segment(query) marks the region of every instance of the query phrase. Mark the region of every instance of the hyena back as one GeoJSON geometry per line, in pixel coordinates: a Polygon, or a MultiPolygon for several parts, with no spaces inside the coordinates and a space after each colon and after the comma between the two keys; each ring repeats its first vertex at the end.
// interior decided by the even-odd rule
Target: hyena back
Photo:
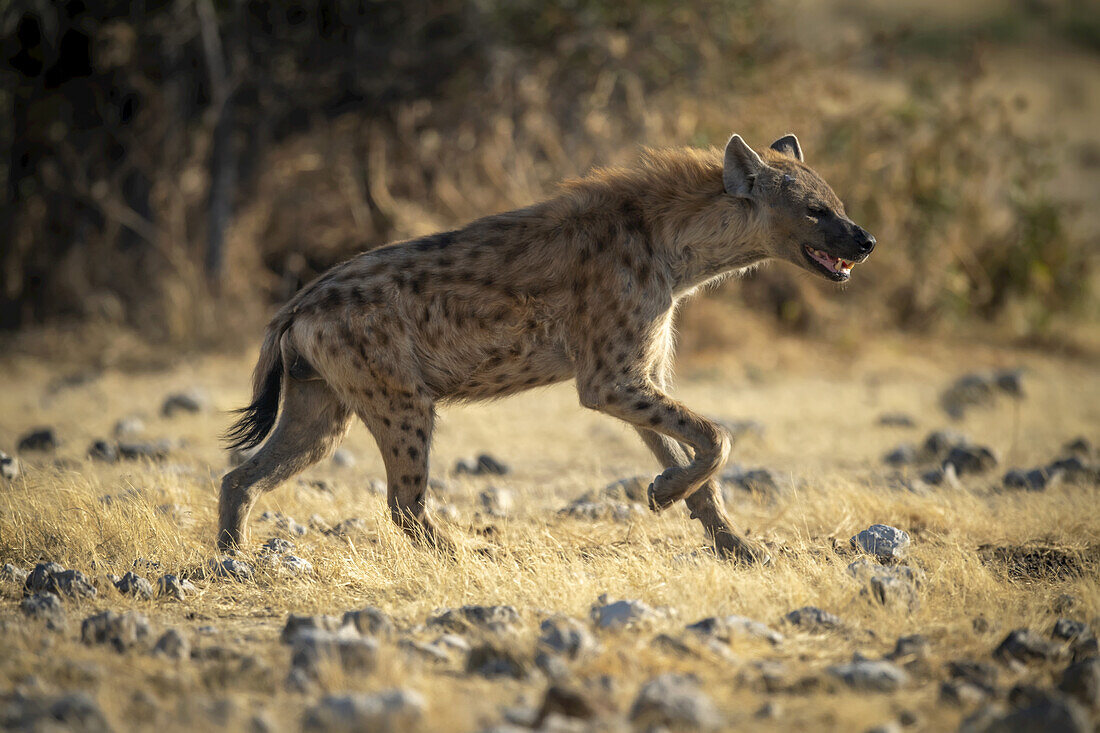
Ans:
{"type": "Polygon", "coordinates": [[[424,504],[436,404],[494,398],[575,378],[581,404],[630,423],[666,469],[649,486],[649,506],[657,512],[683,499],[720,554],[751,562],[768,558],[762,547],[737,534],[724,508],[715,478],[732,446],[725,429],[669,397],[673,315],[679,302],[704,283],[771,258],[784,259],[832,280],[847,280],[852,265],[868,256],[875,239],[849,220],[834,192],[804,163],[797,140],[789,134],[758,155],[735,134],[724,150],[647,151],[635,168],[598,171],[565,185],[557,197],[529,208],[484,218],[458,230],[377,248],[335,267],[301,290],[271,321],[254,375],[254,399],[230,432],[233,447],[263,447],[224,478],[221,488],[219,546],[228,549],[244,541],[248,516],[259,495],[332,453],[357,415],[374,435],[387,470],[389,508],[395,522],[414,539],[446,551],[453,546],[428,515],[424,504]]]}

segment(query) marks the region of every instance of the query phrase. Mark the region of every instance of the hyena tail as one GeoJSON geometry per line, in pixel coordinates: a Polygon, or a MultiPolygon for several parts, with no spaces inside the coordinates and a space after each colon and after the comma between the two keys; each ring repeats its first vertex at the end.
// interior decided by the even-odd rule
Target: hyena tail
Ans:
{"type": "Polygon", "coordinates": [[[277,418],[284,370],[281,344],[282,336],[292,323],[288,314],[280,313],[269,325],[253,375],[253,400],[247,407],[234,411],[240,416],[224,436],[229,449],[251,449],[260,444],[272,430],[277,418]]]}

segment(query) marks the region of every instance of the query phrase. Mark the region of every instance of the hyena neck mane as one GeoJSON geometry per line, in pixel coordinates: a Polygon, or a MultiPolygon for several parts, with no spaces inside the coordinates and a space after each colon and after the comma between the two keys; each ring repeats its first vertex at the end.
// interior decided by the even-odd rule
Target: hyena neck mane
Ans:
{"type": "Polygon", "coordinates": [[[657,259],[666,268],[675,294],[685,293],[709,282],[758,265],[768,257],[762,246],[762,227],[759,214],[749,203],[726,195],[723,183],[723,163],[721,151],[715,149],[674,148],[670,149],[645,149],[639,160],[629,167],[596,169],[583,178],[565,182],[561,201],[598,211],[632,211],[644,218],[646,235],[657,259]]]}

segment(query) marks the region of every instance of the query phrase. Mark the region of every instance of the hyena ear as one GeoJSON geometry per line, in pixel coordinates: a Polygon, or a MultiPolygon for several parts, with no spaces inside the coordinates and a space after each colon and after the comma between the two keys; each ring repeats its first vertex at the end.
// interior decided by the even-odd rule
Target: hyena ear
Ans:
{"type": "Polygon", "coordinates": [[[802,151],[797,137],[793,134],[788,134],[772,142],[771,149],[794,158],[801,162],[804,160],[802,151]]]}
{"type": "Polygon", "coordinates": [[[757,153],[750,148],[739,135],[735,134],[729,140],[725,149],[723,169],[723,182],[726,193],[733,196],[747,197],[751,195],[756,176],[765,169],[766,165],[757,153]]]}

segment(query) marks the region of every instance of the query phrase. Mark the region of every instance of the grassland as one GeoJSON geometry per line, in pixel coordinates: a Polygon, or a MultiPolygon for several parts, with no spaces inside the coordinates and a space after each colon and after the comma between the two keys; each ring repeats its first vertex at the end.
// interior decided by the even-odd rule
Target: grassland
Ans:
{"type": "MultiPolygon", "coordinates": [[[[1061,596],[1074,595],[1073,617],[1092,623],[1100,613],[1100,531],[1096,487],[1064,484],[1041,492],[1005,491],[999,479],[1006,468],[1046,464],[1074,436],[1100,439],[1100,370],[1087,360],[977,346],[876,338],[858,347],[753,338],[727,356],[694,360],[680,378],[677,395],[712,417],[758,420],[766,432],[739,442],[730,461],[773,471],[782,489],[762,496],[733,491],[729,505],[739,525],[772,546],[774,562],[763,568],[734,567],[705,553],[702,533],[681,508],[620,522],[563,518],[557,511],[582,494],[620,478],[655,473],[656,466],[630,429],[580,408],[568,384],[492,404],[444,410],[433,455],[434,475],[447,485],[433,500],[451,507],[452,532],[464,539],[458,559],[448,561],[414,549],[393,527],[371,480],[383,477],[381,461],[366,430],[356,426],[344,445],[357,460],[354,466],[321,465],[262,500],[253,515],[251,551],[280,531],[256,519],[263,511],[279,511],[303,524],[314,514],[330,525],[355,516],[363,528],[341,538],[311,530],[293,542],[315,570],[302,578],[268,570],[249,553],[257,575],[248,583],[210,577],[218,480],[229,464],[216,439],[246,395],[250,357],[198,357],[155,372],[102,371],[83,381],[33,360],[8,359],[0,392],[0,448],[11,454],[20,435],[37,425],[52,425],[64,442],[55,454],[24,453],[22,477],[0,485],[0,561],[26,569],[49,559],[98,579],[94,600],[64,600],[68,628],[55,632],[20,613],[21,586],[0,581],[0,695],[46,696],[74,689],[88,692],[115,729],[244,729],[259,715],[272,730],[299,730],[304,710],[326,693],[408,687],[428,700],[421,730],[476,730],[502,721],[505,708],[537,707],[549,682],[539,670],[520,680],[466,675],[461,657],[436,666],[409,658],[392,640],[382,642],[375,671],[356,674],[328,666],[305,692],[285,689],[292,651],[278,639],[288,614],[337,614],[371,605],[393,615],[400,637],[430,640],[439,634],[423,626],[433,609],[471,604],[510,604],[519,610],[523,627],[509,645],[530,662],[541,619],[558,612],[585,619],[600,593],[671,609],[672,615],[636,629],[597,633],[602,651],[571,666],[568,684],[589,694],[602,711],[593,728],[620,728],[640,685],[663,671],[693,672],[732,730],[860,730],[913,713],[918,731],[953,729],[973,708],[949,706],[938,699],[948,660],[985,661],[1009,630],[1026,626],[1047,637],[1061,596]],[[990,472],[922,492],[904,490],[880,459],[889,448],[950,424],[936,401],[941,389],[965,369],[1024,367],[1025,399],[1003,399],[951,426],[998,453],[1002,463],[990,472]],[[847,538],[873,523],[893,524],[913,536],[909,564],[924,572],[919,609],[909,614],[870,602],[844,569],[854,559],[847,538]],[[155,634],[174,627],[192,642],[192,658],[171,662],[140,647],[124,652],[80,642],[80,620],[104,609],[141,611],[155,634]],[[857,654],[879,659],[905,634],[925,634],[931,655],[910,667],[910,681],[893,693],[848,690],[824,670],[857,654]],[[719,614],[739,614],[764,622],[786,635],[782,644],[736,638],[726,649],[679,656],[652,643],[660,632],[682,638],[684,624],[719,614]],[[144,418],[146,439],[170,438],[176,445],[166,461],[105,463],[86,458],[87,446],[128,414],[144,418]],[[198,591],[183,601],[133,599],[119,594],[104,577],[135,568],[152,581],[167,571],[192,578],[198,591]],[[1063,549],[1073,561],[1064,574],[982,560],[980,545],[1007,547],[1035,544],[1063,549]],[[805,605],[820,606],[843,619],[841,630],[813,634],[782,623],[783,614],[805,605]],[[168,394],[193,386],[206,392],[210,405],[200,413],[162,418],[159,405],[168,394]],[[452,475],[455,462],[485,450],[512,466],[506,477],[452,475]],[[504,518],[480,514],[478,494],[491,485],[511,490],[516,505],[504,518]],[[893,411],[913,416],[914,428],[884,427],[876,419],[893,411]],[[765,684],[759,662],[782,662],[782,684],[765,684]]],[[[1000,668],[1000,696],[1019,681],[1049,688],[1063,665],[1000,668]]]]}

